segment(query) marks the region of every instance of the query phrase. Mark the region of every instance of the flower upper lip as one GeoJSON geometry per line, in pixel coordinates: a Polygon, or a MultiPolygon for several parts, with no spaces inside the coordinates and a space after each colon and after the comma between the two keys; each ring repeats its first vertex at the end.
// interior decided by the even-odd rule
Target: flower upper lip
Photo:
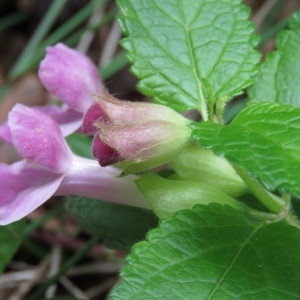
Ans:
{"type": "Polygon", "coordinates": [[[65,136],[81,128],[84,113],[95,103],[93,94],[98,93],[103,86],[103,84],[97,68],[89,58],[80,52],[70,48],[61,43],[57,43],[54,47],[48,47],[46,50],[46,56],[41,62],[39,67],[38,74],[41,81],[48,91],[64,103],[62,107],[53,106],[52,108],[46,107],[39,108],[47,114],[52,116],[60,125],[65,136]]]}
{"type": "Polygon", "coordinates": [[[83,113],[95,102],[91,94],[98,92],[103,85],[97,68],[89,58],[83,54],[60,43],[59,43],[53,47],[49,47],[46,49],[47,53],[45,57],[41,62],[38,72],[39,77],[43,84],[52,94],[75,110],[83,113]]]}

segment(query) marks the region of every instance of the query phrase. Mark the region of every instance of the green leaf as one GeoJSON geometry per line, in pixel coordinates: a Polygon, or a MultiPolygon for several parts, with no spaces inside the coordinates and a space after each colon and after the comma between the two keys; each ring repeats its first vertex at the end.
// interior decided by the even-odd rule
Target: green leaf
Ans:
{"type": "Polygon", "coordinates": [[[120,26],[127,37],[122,41],[122,45],[126,49],[129,60],[133,63],[132,70],[140,80],[138,87],[145,95],[154,96],[153,101],[170,106],[177,110],[184,110],[190,108],[198,109],[206,117],[206,101],[215,101],[227,99],[240,93],[243,89],[252,83],[251,77],[256,71],[255,65],[258,61],[260,56],[253,48],[256,44],[257,40],[256,36],[251,35],[254,27],[247,19],[249,15],[249,9],[240,4],[241,0],[184,0],[172,0],[168,1],[154,0],[141,1],[137,0],[117,0],[123,15],[120,18],[120,26]]]}
{"type": "Polygon", "coordinates": [[[300,29],[300,13],[299,11],[295,13],[290,17],[289,22],[289,28],[292,29],[300,29]]]}
{"type": "Polygon", "coordinates": [[[281,106],[277,104],[267,103],[251,104],[246,108],[227,126],[223,126],[210,122],[200,123],[193,132],[194,138],[199,140],[200,145],[207,148],[211,148],[217,155],[224,156],[231,162],[242,166],[253,176],[257,178],[270,190],[276,190],[300,196],[300,178],[299,174],[300,162],[300,109],[289,106],[281,106]]]}
{"type": "Polygon", "coordinates": [[[123,269],[122,274],[123,281],[111,293],[113,299],[121,300],[134,299],[188,299],[233,300],[231,299],[248,300],[264,299],[269,300],[278,299],[291,300],[300,299],[300,234],[299,230],[291,226],[283,224],[252,224],[239,213],[229,206],[211,205],[207,206],[199,205],[192,210],[180,211],[176,216],[167,218],[161,222],[159,228],[151,231],[147,236],[147,240],[134,246],[132,252],[127,259],[128,266],[123,269]]]}
{"type": "Polygon", "coordinates": [[[89,136],[77,133],[74,133],[65,138],[68,144],[74,153],[80,156],[82,156],[88,158],[93,158],[91,151],[91,145],[92,141],[90,136],[89,138],[89,136]]]}
{"type": "Polygon", "coordinates": [[[254,84],[248,91],[249,99],[250,97],[249,103],[260,102],[275,102],[283,105],[286,104],[292,105],[296,107],[300,107],[300,31],[298,18],[300,17],[296,14],[291,20],[290,25],[293,29],[282,31],[277,37],[276,42],[277,50],[268,54],[265,61],[261,66],[260,72],[256,76],[254,79],[254,84]]]}
{"type": "Polygon", "coordinates": [[[103,244],[108,248],[120,250],[129,250],[133,244],[143,239],[148,231],[156,226],[158,222],[157,217],[149,210],[113,203],[104,202],[104,201],[78,197],[67,202],[67,210],[81,218],[83,227],[85,231],[92,235],[97,236],[103,239],[103,244]]]}
{"type": "Polygon", "coordinates": [[[0,263],[0,274],[2,273],[19,247],[23,239],[24,227],[25,222],[26,221],[23,220],[16,222],[6,226],[0,226],[0,258],[1,256],[0,263]]]}

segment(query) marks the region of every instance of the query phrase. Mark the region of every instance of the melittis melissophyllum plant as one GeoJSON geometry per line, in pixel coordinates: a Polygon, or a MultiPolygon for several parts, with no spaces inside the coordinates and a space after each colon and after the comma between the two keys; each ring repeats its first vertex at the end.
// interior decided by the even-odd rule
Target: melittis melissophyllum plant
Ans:
{"type": "Polygon", "coordinates": [[[300,84],[300,28],[299,13],[291,17],[288,27],[276,37],[276,50],[268,55],[264,61],[260,63],[261,56],[256,47],[260,38],[253,34],[254,26],[248,19],[250,10],[238,0],[213,0],[161,1],[117,0],[121,12],[119,22],[125,36],[121,42],[132,65],[131,71],[139,78],[138,89],[156,102],[180,112],[192,109],[198,111],[202,121],[190,123],[192,140],[172,160],[169,172],[149,172],[140,176],[135,182],[161,221],[158,227],[149,232],[145,240],[133,246],[121,275],[122,281],[111,292],[112,299],[300,299],[300,289],[300,224],[298,218],[300,191],[300,84]],[[226,125],[223,121],[229,99],[246,92],[248,96],[247,105],[226,125]]]}
{"type": "Polygon", "coordinates": [[[146,0],[117,0],[120,10],[119,22],[125,36],[121,43],[132,65],[132,71],[139,79],[138,87],[142,93],[151,97],[155,103],[134,103],[118,100],[107,92],[102,83],[95,67],[87,57],[61,44],[48,48],[47,53],[39,68],[39,75],[46,88],[64,103],[61,107],[28,108],[18,105],[10,112],[8,122],[1,127],[1,138],[16,148],[24,159],[10,166],[1,165],[0,176],[11,179],[7,187],[1,179],[4,194],[0,210],[2,225],[23,217],[53,195],[77,194],[146,208],[149,212],[116,206],[107,207],[88,199],[70,200],[67,208],[82,218],[88,232],[98,235],[114,219],[113,232],[105,235],[117,237],[110,244],[116,246],[116,240],[129,244],[126,235],[130,233],[130,243],[142,238],[144,231],[157,225],[151,215],[153,211],[160,220],[158,227],[149,231],[145,239],[133,246],[121,275],[122,281],[110,292],[113,299],[300,299],[300,224],[298,217],[300,190],[300,59],[300,19],[298,13],[292,17],[288,27],[279,34],[276,40],[276,50],[267,56],[264,62],[260,63],[261,56],[256,47],[260,37],[253,34],[254,26],[248,19],[250,10],[238,0],[146,0]],[[74,156],[63,138],[76,130],[94,137],[91,147],[95,160],[74,156]],[[226,105],[232,98],[246,92],[248,96],[247,105],[226,125],[223,120],[226,105]],[[184,117],[181,113],[194,109],[199,115],[199,123],[184,117]],[[127,232],[119,219],[129,220],[127,232]],[[103,224],[101,211],[109,212],[109,218],[103,214],[103,224]]]}
{"type": "Polygon", "coordinates": [[[5,225],[23,218],[54,195],[78,195],[145,208],[149,207],[143,196],[134,183],[136,176],[132,175],[122,178],[118,177],[120,170],[114,167],[103,168],[99,166],[98,161],[81,157],[73,153],[63,138],[81,127],[84,113],[94,104],[93,92],[103,86],[96,67],[86,56],[59,43],[54,47],[48,47],[45,59],[40,63],[39,76],[44,85],[63,102],[62,106],[27,107],[20,104],[15,105],[9,114],[7,122],[0,127],[0,136],[1,140],[13,146],[21,156],[21,160],[10,165],[0,163],[0,188],[2,192],[0,204],[0,225],[5,225]],[[82,68],[81,72],[78,67],[82,68]]]}

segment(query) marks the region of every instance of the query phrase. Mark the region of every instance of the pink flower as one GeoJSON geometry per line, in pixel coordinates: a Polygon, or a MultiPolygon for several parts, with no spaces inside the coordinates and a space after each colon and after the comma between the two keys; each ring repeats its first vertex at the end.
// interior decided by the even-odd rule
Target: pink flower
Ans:
{"type": "Polygon", "coordinates": [[[21,219],[54,195],[76,194],[135,206],[147,207],[145,200],[134,184],[135,176],[123,178],[116,178],[120,171],[115,168],[101,168],[96,161],[79,157],[73,154],[64,140],[63,135],[58,125],[52,118],[38,110],[17,104],[9,114],[8,124],[9,135],[5,130],[2,132],[18,151],[24,159],[11,165],[0,164],[0,187],[1,191],[0,206],[0,225],[4,225],[21,219]]]}
{"type": "Polygon", "coordinates": [[[92,133],[98,130],[94,137],[92,149],[94,156],[98,159],[100,166],[105,166],[119,162],[123,162],[119,165],[124,168],[125,173],[131,173],[152,168],[171,161],[190,141],[191,130],[189,126],[190,122],[172,109],[158,104],[121,101],[111,96],[103,89],[100,96],[96,98],[98,104],[92,105],[85,115],[83,123],[83,132],[88,133],[92,133]]]}
{"type": "Polygon", "coordinates": [[[97,68],[89,58],[83,54],[60,43],[52,47],[46,48],[46,56],[41,62],[39,67],[38,74],[41,81],[48,91],[63,102],[64,106],[60,108],[56,106],[42,108],[42,110],[53,118],[61,125],[65,135],[69,134],[79,129],[82,123],[83,114],[95,103],[93,95],[98,94],[103,85],[97,68]]]}
{"type": "Polygon", "coordinates": [[[83,54],[60,43],[59,42],[56,46],[47,48],[47,53],[45,57],[41,62],[38,72],[39,77],[43,84],[52,94],[75,110],[80,112],[84,112],[94,103],[93,94],[98,93],[100,89],[103,85],[96,67],[90,59],[83,54]]]}

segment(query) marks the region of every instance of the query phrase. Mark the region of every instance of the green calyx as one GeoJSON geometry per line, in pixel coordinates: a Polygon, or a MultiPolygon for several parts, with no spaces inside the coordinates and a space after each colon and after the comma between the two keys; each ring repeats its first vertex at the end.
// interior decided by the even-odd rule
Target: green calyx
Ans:
{"type": "Polygon", "coordinates": [[[243,181],[226,159],[215,155],[211,150],[201,148],[196,145],[191,145],[185,148],[176,159],[172,163],[174,169],[177,174],[178,179],[191,180],[213,185],[216,188],[233,197],[237,197],[246,192],[247,187],[243,181]]]}
{"type": "MultiPolygon", "coordinates": [[[[126,159],[117,165],[123,170],[122,176],[130,174],[152,169],[170,162],[178,156],[191,142],[191,135],[190,120],[184,118],[176,112],[174,112],[175,119],[166,123],[159,127],[164,122],[157,122],[159,121],[148,123],[153,132],[157,132],[157,135],[149,136],[148,145],[143,144],[143,147],[137,152],[137,156],[130,159],[126,159]]],[[[144,131],[138,132],[141,136],[146,135],[144,131]]],[[[139,141],[136,137],[136,144],[139,145],[139,141]]],[[[140,140],[144,139],[143,136],[140,140]]]]}
{"type": "Polygon", "coordinates": [[[156,215],[160,218],[168,217],[175,214],[177,211],[185,209],[190,209],[197,204],[204,204],[217,203],[225,205],[229,205],[239,210],[244,212],[246,208],[244,204],[232,198],[213,186],[208,184],[194,181],[166,179],[154,174],[147,174],[136,180],[136,183],[138,187],[143,194],[156,215]]]}

